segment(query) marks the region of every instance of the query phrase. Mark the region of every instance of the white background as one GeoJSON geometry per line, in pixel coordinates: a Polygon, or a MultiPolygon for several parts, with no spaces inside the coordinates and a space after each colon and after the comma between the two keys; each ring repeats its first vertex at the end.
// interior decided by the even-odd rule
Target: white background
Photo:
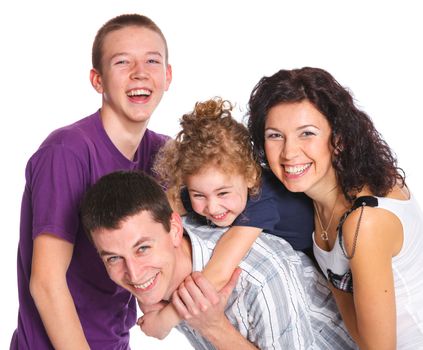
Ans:
{"type": "MultiPolygon", "coordinates": [[[[100,106],[101,100],[89,83],[91,44],[97,30],[108,19],[122,13],[138,12],[149,16],[160,26],[168,40],[174,76],[170,91],[166,93],[150,124],[151,129],[174,136],[178,129],[178,118],[193,107],[195,102],[218,95],[237,103],[237,117],[242,118],[251,89],[263,75],[270,75],[282,68],[298,68],[306,65],[324,68],[334,75],[340,83],[353,91],[358,104],[372,117],[377,127],[396,153],[407,175],[407,181],[415,195],[423,201],[423,186],[420,180],[422,165],[421,101],[423,74],[422,36],[423,32],[422,12],[417,1],[287,1],[193,1],[89,0],[77,5],[69,1],[2,1],[0,5],[0,88],[1,114],[0,143],[1,161],[0,184],[1,246],[0,349],[8,349],[10,336],[17,323],[16,253],[18,241],[20,202],[24,184],[24,169],[27,160],[51,130],[75,121],[93,112],[100,106]]],[[[184,338],[176,330],[164,341],[154,341],[143,336],[134,328],[131,344],[133,349],[189,349],[184,338]]]]}

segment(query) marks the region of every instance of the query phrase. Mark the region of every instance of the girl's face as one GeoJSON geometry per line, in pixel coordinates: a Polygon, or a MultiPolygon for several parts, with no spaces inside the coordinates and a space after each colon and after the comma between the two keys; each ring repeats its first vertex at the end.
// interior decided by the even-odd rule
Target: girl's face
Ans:
{"type": "Polygon", "coordinates": [[[317,193],[327,190],[326,185],[335,186],[336,182],[335,172],[331,162],[332,158],[333,148],[330,141],[331,137],[331,128],[326,118],[307,100],[294,103],[283,103],[275,106],[269,110],[265,124],[265,153],[270,167],[273,172],[290,192],[304,192],[313,198],[313,193],[317,193]]]}
{"type": "Polygon", "coordinates": [[[251,185],[246,180],[244,176],[237,173],[230,173],[224,172],[218,168],[211,166],[202,169],[196,174],[187,177],[186,184],[189,194],[193,210],[197,213],[205,217],[216,225],[221,227],[230,226],[233,222],[245,208],[248,197],[248,189],[251,185]]]}

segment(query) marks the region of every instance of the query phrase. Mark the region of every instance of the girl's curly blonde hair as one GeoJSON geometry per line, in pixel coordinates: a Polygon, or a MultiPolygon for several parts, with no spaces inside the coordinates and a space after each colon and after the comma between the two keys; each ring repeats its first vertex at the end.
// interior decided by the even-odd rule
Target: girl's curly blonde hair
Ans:
{"type": "Polygon", "coordinates": [[[156,157],[153,169],[162,185],[166,187],[171,200],[178,200],[181,189],[185,186],[186,177],[196,174],[210,166],[215,167],[228,174],[235,173],[243,175],[248,183],[253,184],[248,193],[253,195],[257,193],[260,183],[261,170],[253,151],[249,133],[246,127],[234,119],[231,114],[233,105],[228,101],[217,97],[203,102],[197,102],[193,111],[182,116],[180,123],[182,129],[177,135],[175,140],[170,140],[161,148],[156,157]]]}

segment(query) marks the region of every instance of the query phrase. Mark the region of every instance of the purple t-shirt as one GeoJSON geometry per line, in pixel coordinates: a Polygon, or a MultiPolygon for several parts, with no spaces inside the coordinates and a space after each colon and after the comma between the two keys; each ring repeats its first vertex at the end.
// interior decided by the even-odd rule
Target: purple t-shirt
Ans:
{"type": "Polygon", "coordinates": [[[104,266],[95,249],[89,241],[82,229],[79,218],[80,201],[84,192],[102,176],[113,171],[139,169],[149,172],[156,153],[166,140],[166,136],[147,130],[132,161],[124,157],[109,139],[102,125],[99,112],[68,126],[57,130],[50,134],[37,151],[29,160],[26,170],[26,184],[22,200],[20,238],[18,249],[18,274],[19,306],[18,325],[12,340],[11,349],[53,349],[29,291],[33,241],[39,234],[47,232],[74,244],[74,252],[67,274],[67,281],[86,337],[92,349],[129,349],[129,330],[136,322],[136,303],[130,293],[115,284],[109,279],[104,266]]]}

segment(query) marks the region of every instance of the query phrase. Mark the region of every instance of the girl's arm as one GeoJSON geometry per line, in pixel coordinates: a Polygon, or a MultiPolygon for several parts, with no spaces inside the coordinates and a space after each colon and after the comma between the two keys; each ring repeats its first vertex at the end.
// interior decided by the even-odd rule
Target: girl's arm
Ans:
{"type": "Polygon", "coordinates": [[[359,224],[358,233],[354,255],[350,261],[350,267],[353,275],[354,291],[353,295],[334,289],[334,296],[341,314],[349,332],[361,349],[396,349],[396,315],[395,294],[392,267],[392,257],[398,253],[402,244],[402,226],[398,218],[393,214],[383,209],[365,207],[361,220],[359,220],[361,208],[350,214],[343,227],[344,243],[348,255],[353,254],[354,238],[359,224]]]}
{"type": "MultiPolygon", "coordinates": [[[[235,269],[246,254],[262,230],[260,228],[240,226],[234,226],[224,233],[217,243],[210,261],[202,272],[209,282],[210,281],[215,288],[219,290],[225,286],[229,281],[235,269]]],[[[142,330],[146,335],[161,339],[165,338],[173,327],[177,325],[181,320],[171,303],[159,310],[147,309],[140,305],[140,307],[144,314],[138,322],[142,330]]]]}
{"type": "Polygon", "coordinates": [[[203,275],[209,280],[218,291],[225,286],[230,279],[234,271],[238,266],[242,259],[247,253],[256,239],[262,231],[261,228],[242,226],[233,226],[223,234],[217,243],[210,261],[207,264],[203,271],[203,275]]]}

